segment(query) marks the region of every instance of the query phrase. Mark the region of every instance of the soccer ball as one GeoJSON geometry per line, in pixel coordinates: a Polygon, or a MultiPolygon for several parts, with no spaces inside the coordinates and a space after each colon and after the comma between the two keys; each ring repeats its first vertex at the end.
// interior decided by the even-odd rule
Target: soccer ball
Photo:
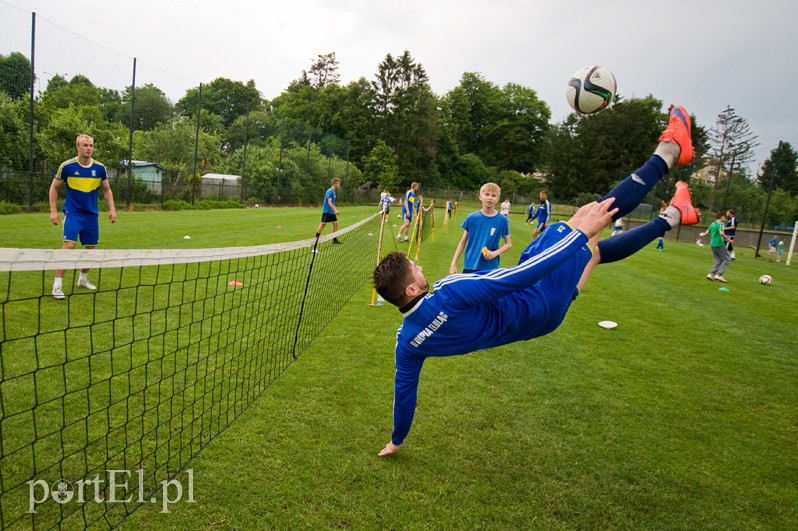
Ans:
{"type": "Polygon", "coordinates": [[[598,112],[606,107],[613,101],[616,91],[616,79],[610,70],[602,66],[595,65],[582,68],[574,74],[568,82],[566,90],[566,96],[569,104],[578,114],[590,114],[598,112]]]}
{"type": "Polygon", "coordinates": [[[759,282],[764,285],[770,285],[772,282],[772,277],[769,275],[763,275],[759,277],[759,282]]]}

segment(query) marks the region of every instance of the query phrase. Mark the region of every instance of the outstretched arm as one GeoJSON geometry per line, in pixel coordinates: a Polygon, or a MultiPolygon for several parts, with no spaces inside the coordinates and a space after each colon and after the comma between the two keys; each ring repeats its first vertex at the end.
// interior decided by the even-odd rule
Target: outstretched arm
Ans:
{"type": "Polygon", "coordinates": [[[396,358],[395,389],[394,402],[394,425],[391,440],[379,454],[380,457],[392,454],[398,451],[409,431],[414,417],[417,399],[417,391],[420,372],[424,361],[424,357],[410,356],[400,353],[397,349],[396,358]]]}

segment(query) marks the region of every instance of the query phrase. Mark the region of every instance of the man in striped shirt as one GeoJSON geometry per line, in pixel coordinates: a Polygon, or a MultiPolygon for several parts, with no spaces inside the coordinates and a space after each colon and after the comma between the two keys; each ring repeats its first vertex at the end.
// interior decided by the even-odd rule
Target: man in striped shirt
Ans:
{"type": "MultiPolygon", "coordinates": [[[[87,249],[95,249],[99,242],[99,225],[98,190],[102,189],[105,200],[109,210],[109,220],[114,224],[116,217],[114,199],[108,180],[105,166],[92,158],[94,151],[93,137],[83,133],[76,138],[77,156],[63,162],[56,172],[49,191],[50,221],[55,225],[59,225],[59,215],[57,209],[58,189],[62,184],[66,184],[66,197],[62,208],[64,215],[62,249],[74,249],[78,241],[87,249]]],[[[52,293],[53,297],[58,300],[65,299],[62,283],[65,271],[56,269],[52,293]]],[[[97,289],[87,278],[88,269],[81,269],[77,286],[93,291],[97,289]]]]}

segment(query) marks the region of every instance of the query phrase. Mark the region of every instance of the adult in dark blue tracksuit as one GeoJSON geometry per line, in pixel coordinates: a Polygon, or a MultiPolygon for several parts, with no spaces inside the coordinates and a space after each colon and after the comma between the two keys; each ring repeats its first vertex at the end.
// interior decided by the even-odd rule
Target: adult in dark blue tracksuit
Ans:
{"type": "Polygon", "coordinates": [[[620,260],[632,254],[677,225],[691,225],[699,222],[686,183],[677,183],[675,196],[666,210],[647,224],[600,242],[597,237],[611,221],[631,212],[672,166],[689,164],[693,158],[689,116],[682,107],[672,109],[670,121],[653,156],[600,200],[584,206],[568,221],[553,224],[524,250],[517,266],[483,272],[451,275],[435,283],[431,292],[420,267],[398,252],[389,254],[377,267],[374,274],[374,286],[383,298],[399,307],[404,319],[397,333],[394,408],[394,426],[391,440],[379,454],[385,456],[396,452],[406,439],[414,416],[420,371],[426,358],[458,355],[545,335],[558,327],[595,265],[620,260]]]}

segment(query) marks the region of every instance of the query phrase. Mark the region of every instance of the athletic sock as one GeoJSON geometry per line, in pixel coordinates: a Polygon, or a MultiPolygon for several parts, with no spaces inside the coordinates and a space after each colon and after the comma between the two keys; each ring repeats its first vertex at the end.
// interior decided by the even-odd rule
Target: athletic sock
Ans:
{"type": "Polygon", "coordinates": [[[665,220],[671,228],[674,228],[680,224],[681,220],[681,211],[676,207],[670,204],[658,217],[665,220]]]}
{"type": "Polygon", "coordinates": [[[53,288],[61,288],[62,286],[62,284],[63,278],[59,277],[55,277],[54,279],[53,288]]]}
{"type": "Polygon", "coordinates": [[[608,263],[620,260],[632,255],[671,229],[670,223],[662,217],[657,217],[643,225],[619,234],[613,237],[599,241],[598,246],[600,254],[600,264],[608,263]]]}
{"type": "Polygon", "coordinates": [[[675,166],[681,151],[679,144],[672,142],[660,142],[654,153],[661,157],[665,162],[669,168],[673,168],[675,166]]]}
{"type": "Polygon", "coordinates": [[[81,272],[79,275],[79,282],[87,281],[87,273],[85,273],[81,272]]]}
{"type": "Polygon", "coordinates": [[[668,165],[663,158],[655,154],[641,167],[624,179],[607,194],[598,201],[602,201],[610,197],[616,198],[611,208],[620,209],[612,218],[616,220],[632,212],[668,171],[668,165]]]}

